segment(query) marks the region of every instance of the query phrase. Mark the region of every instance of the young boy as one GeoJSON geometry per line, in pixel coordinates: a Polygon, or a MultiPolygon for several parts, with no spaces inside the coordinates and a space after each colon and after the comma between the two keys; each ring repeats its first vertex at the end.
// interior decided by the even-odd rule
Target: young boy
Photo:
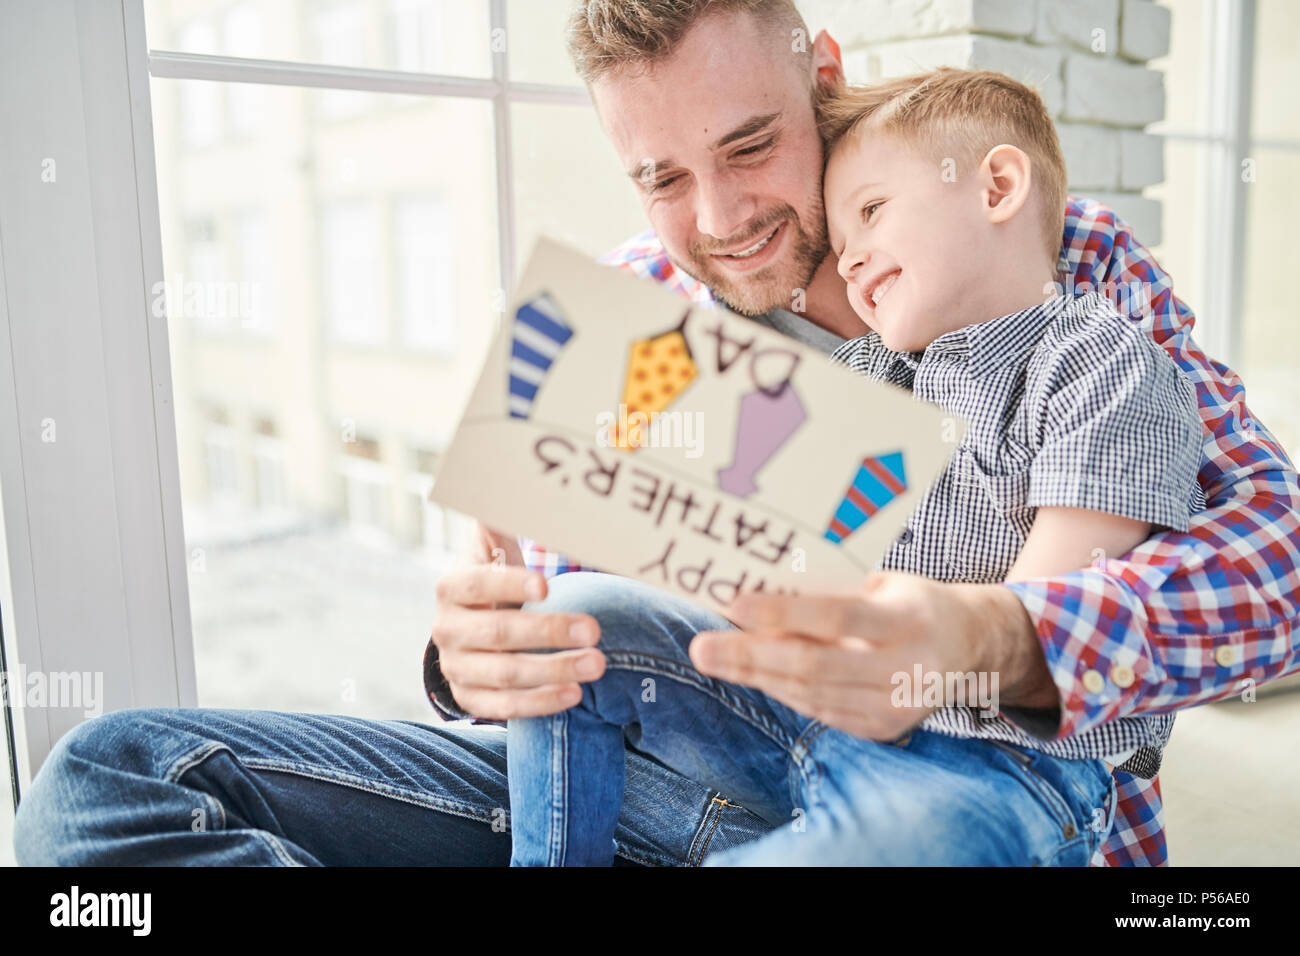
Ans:
{"type": "MultiPolygon", "coordinates": [[[[1202,435],[1193,387],[1167,355],[1098,293],[1058,294],[1056,262],[1062,233],[1066,175],[1054,127],[1037,94],[1002,74],[945,69],[869,87],[844,89],[819,105],[827,162],[823,186],[830,240],[852,306],[872,332],[837,349],[834,358],[875,379],[891,382],[970,421],[967,434],[881,564],[942,580],[989,582],[1055,575],[1134,548],[1157,527],[1183,530],[1204,501],[1196,479],[1202,435]]],[[[785,741],[768,716],[727,699],[726,684],[707,689],[725,708],[693,709],[680,696],[644,703],[635,698],[639,682],[609,672],[585,688],[582,703],[559,715],[511,722],[508,755],[515,865],[612,862],[614,826],[622,796],[623,739],[664,763],[727,792],[764,774],[796,773],[785,741]]],[[[1084,760],[1041,748],[1001,716],[985,722],[972,708],[949,706],[927,717],[920,730],[959,739],[961,748],[1002,747],[1035,767],[1035,781],[1058,787],[1057,801],[1078,800],[1069,790],[1084,760]]],[[[1151,738],[1117,740],[1104,762],[1089,757],[1087,781],[1109,780],[1112,768],[1151,761],[1151,738]]]]}

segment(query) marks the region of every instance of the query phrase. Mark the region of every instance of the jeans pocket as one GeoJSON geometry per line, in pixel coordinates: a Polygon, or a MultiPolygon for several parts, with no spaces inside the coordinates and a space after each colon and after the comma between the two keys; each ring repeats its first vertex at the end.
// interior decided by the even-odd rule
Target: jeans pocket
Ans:
{"type": "Polygon", "coordinates": [[[1072,841],[1080,835],[1079,823],[1067,800],[1059,791],[1056,784],[1043,775],[1034,765],[1035,757],[1022,749],[1000,741],[992,740],[992,745],[1009,756],[1017,768],[1017,775],[1036,796],[1038,802],[1055,821],[1063,837],[1072,841]]]}

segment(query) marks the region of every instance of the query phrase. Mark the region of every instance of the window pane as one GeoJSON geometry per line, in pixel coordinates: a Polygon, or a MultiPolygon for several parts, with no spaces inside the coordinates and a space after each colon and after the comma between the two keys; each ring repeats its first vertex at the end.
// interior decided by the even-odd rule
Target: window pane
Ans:
{"type": "Polygon", "coordinates": [[[453,352],[455,345],[456,285],[455,277],[454,223],[449,202],[440,198],[427,199],[409,198],[398,203],[395,212],[395,227],[398,306],[403,342],[411,347],[453,352]]]}
{"type": "Polygon", "coordinates": [[[149,48],[159,50],[481,77],[491,75],[491,37],[488,0],[314,0],[308,3],[247,0],[232,5],[226,0],[144,0],[149,48]]]}
{"type": "Polygon", "coordinates": [[[1165,181],[1147,190],[1147,195],[1162,202],[1162,243],[1151,250],[1159,263],[1173,279],[1175,292],[1197,315],[1196,336],[1199,341],[1206,339],[1206,325],[1214,318],[1204,314],[1206,299],[1204,288],[1201,239],[1204,235],[1204,172],[1210,148],[1201,143],[1173,140],[1165,140],[1165,181]]]}
{"type": "Polygon", "coordinates": [[[517,246],[522,266],[537,237],[542,234],[565,241],[595,257],[648,227],[633,185],[624,172],[591,107],[520,104],[513,107],[517,229],[517,246]]]}
{"type": "Polygon", "coordinates": [[[517,81],[582,86],[582,82],[573,69],[565,47],[565,29],[570,4],[535,0],[507,0],[507,22],[509,30],[508,60],[511,79],[517,81]]]}
{"type": "Polygon", "coordinates": [[[1160,5],[1171,8],[1170,54],[1147,65],[1165,72],[1166,108],[1164,121],[1156,127],[1187,132],[1209,133],[1205,84],[1205,70],[1209,22],[1207,5],[1212,0],[1160,0],[1160,5]]]}
{"type": "Polygon", "coordinates": [[[200,705],[302,710],[432,720],[417,671],[432,622],[436,576],[464,548],[470,523],[423,501],[494,330],[499,282],[491,105],[483,101],[357,93],[345,119],[321,115],[318,89],[260,87],[266,117],[254,136],[223,135],[201,149],[185,138],[182,112],[190,87],[210,85],[228,106],[231,85],[159,79],[152,86],[166,292],[200,705]]]}
{"type": "Polygon", "coordinates": [[[1292,0],[1257,0],[1252,113],[1252,136],[1261,139],[1300,141],[1300,114],[1295,107],[1295,91],[1300,85],[1300,6],[1292,0]]]}
{"type": "Polygon", "coordinates": [[[1294,460],[1300,460],[1300,337],[1296,333],[1297,321],[1293,285],[1294,267],[1290,259],[1291,231],[1300,212],[1300,195],[1293,186],[1300,174],[1300,153],[1257,152],[1256,180],[1247,187],[1247,234],[1244,252],[1242,361],[1238,370],[1246,383],[1250,408],[1277,437],[1294,460]]]}

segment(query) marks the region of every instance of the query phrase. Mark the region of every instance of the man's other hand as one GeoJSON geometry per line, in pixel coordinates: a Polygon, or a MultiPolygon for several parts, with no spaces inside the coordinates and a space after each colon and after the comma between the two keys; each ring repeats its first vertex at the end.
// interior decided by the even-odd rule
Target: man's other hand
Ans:
{"type": "Polygon", "coordinates": [[[1000,585],[946,584],[903,572],[877,572],[869,575],[858,594],[826,596],[793,596],[750,593],[737,597],[726,614],[741,630],[701,632],[691,644],[690,656],[701,673],[758,689],[804,715],[862,738],[894,741],[922,721],[935,708],[895,702],[895,674],[913,676],[917,664],[924,673],[998,672],[1001,705],[1054,707],[1059,700],[1030,619],[1013,593],[1000,585]]]}
{"type": "Polygon", "coordinates": [[[579,683],[598,679],[604,673],[605,656],[593,646],[599,641],[599,625],[593,616],[578,614],[545,614],[520,609],[525,601],[540,601],[547,595],[547,582],[542,573],[525,568],[517,541],[480,525],[468,564],[445,575],[437,584],[437,614],[430,638],[438,650],[439,665],[457,704],[466,711],[480,718],[502,720],[555,713],[575,705],[580,699],[579,683]],[[537,654],[532,651],[553,649],[554,653],[537,654]]]}

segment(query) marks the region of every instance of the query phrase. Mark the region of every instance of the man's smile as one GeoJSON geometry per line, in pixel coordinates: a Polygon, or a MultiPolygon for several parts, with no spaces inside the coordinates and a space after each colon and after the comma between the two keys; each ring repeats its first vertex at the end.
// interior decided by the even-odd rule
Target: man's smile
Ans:
{"type": "Polygon", "coordinates": [[[752,243],[728,253],[712,253],[711,258],[720,263],[728,270],[734,272],[748,272],[770,262],[778,254],[790,221],[784,220],[769,232],[752,243]]]}

